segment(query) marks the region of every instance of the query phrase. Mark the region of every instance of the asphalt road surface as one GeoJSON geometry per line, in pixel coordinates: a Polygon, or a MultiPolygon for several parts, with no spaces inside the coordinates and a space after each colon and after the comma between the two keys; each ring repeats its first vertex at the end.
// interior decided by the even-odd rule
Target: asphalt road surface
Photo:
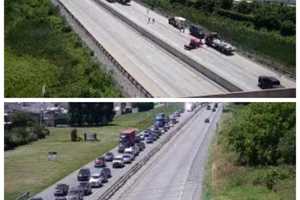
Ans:
{"type": "MultiPolygon", "coordinates": [[[[116,182],[116,180],[126,173],[134,163],[136,163],[142,159],[144,157],[154,148],[159,144],[159,141],[162,141],[168,134],[172,133],[175,127],[186,122],[189,117],[191,117],[191,116],[193,112],[186,112],[182,114],[180,118],[178,118],[179,122],[166,133],[161,136],[159,140],[158,140],[152,144],[146,144],[146,147],[144,151],[140,153],[138,157],[130,164],[128,164],[123,168],[118,169],[112,168],[112,164],[109,162],[107,162],[107,166],[111,169],[112,174],[112,178],[100,188],[93,189],[92,194],[83,198],[86,200],[97,200],[99,196],[105,192],[111,185],[116,182]]],[[[79,169],[78,169],[51,186],[39,193],[34,196],[35,197],[41,197],[45,200],[52,200],[56,197],[54,197],[55,186],[59,183],[64,183],[69,185],[70,186],[74,186],[78,185],[77,176],[79,169]]],[[[89,168],[93,172],[94,172],[101,169],[99,168],[95,168],[94,165],[94,161],[93,161],[81,167],[84,168],[89,168]]],[[[117,148],[115,148],[110,151],[113,152],[115,156],[119,153],[117,153],[117,148]]]]}
{"type": "Polygon", "coordinates": [[[217,124],[222,112],[221,104],[219,104],[219,109],[215,112],[204,109],[200,112],[173,138],[153,157],[148,162],[145,166],[132,177],[130,179],[111,199],[114,200],[170,200],[197,200],[201,199],[202,184],[208,152],[208,147],[212,139],[218,125],[217,124]],[[206,118],[210,118],[210,123],[206,123],[204,122],[206,118]]]}
{"type": "Polygon", "coordinates": [[[168,43],[174,47],[195,60],[212,71],[229,81],[233,84],[245,91],[261,90],[257,85],[257,80],[259,75],[273,76],[279,79],[283,87],[292,88],[296,87],[296,81],[289,78],[249,59],[236,53],[231,56],[227,56],[205,45],[201,48],[189,51],[184,50],[184,44],[188,44],[192,36],[189,35],[189,31],[187,29],[184,34],[169,24],[167,18],[152,11],[134,1],[131,1],[128,6],[117,3],[110,3],[105,0],[95,0],[97,1],[101,1],[141,26],[145,29],[168,43]],[[155,23],[147,24],[148,17],[155,18],[155,23]]]}
{"type": "Polygon", "coordinates": [[[151,94],[156,97],[176,97],[199,96],[225,93],[226,90],[200,73],[188,66],[180,60],[164,50],[120,20],[113,16],[107,11],[92,0],[59,0],[84,26],[87,31],[103,45],[106,50],[111,53],[114,57],[127,71],[136,80],[151,94]]]}

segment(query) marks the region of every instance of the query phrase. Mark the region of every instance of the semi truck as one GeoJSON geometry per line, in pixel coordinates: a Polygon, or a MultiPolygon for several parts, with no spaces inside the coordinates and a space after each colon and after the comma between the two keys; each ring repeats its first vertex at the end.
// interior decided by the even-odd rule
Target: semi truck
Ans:
{"type": "Polygon", "coordinates": [[[155,118],[155,120],[154,125],[159,128],[160,128],[164,127],[165,123],[165,114],[163,113],[159,113],[155,118]]]}
{"type": "Polygon", "coordinates": [[[125,148],[130,147],[134,145],[135,144],[137,129],[131,128],[130,128],[123,130],[120,134],[120,144],[122,144],[125,148]]]}

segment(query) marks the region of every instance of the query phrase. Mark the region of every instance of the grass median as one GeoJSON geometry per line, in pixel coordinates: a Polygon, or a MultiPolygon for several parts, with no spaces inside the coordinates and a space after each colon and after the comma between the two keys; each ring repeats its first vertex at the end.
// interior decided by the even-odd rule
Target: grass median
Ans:
{"type": "Polygon", "coordinates": [[[73,171],[79,168],[83,165],[91,161],[100,155],[116,146],[118,142],[118,135],[121,130],[128,127],[133,127],[141,130],[148,127],[152,124],[154,116],[159,112],[163,112],[169,114],[181,107],[181,103],[156,108],[150,111],[123,115],[116,117],[109,125],[101,127],[95,127],[77,128],[79,136],[83,138],[83,132],[96,132],[99,141],[95,142],[70,142],[70,133],[73,128],[72,127],[60,128],[49,128],[50,132],[50,136],[45,139],[22,146],[10,151],[5,151],[5,200],[14,200],[19,196],[25,192],[30,192],[31,195],[36,194],[59,180],[73,171]],[[49,161],[47,156],[49,151],[54,151],[58,152],[58,159],[55,161],[49,161]]]}

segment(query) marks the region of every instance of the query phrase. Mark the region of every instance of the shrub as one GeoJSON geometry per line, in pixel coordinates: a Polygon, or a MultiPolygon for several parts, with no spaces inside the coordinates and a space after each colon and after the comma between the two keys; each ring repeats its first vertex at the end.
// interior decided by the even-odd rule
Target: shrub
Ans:
{"type": "Polygon", "coordinates": [[[239,160],[241,164],[258,165],[269,165],[267,164],[275,165],[283,162],[290,164],[294,164],[295,159],[295,104],[291,103],[267,103],[261,104],[252,103],[239,111],[241,112],[234,113],[234,119],[230,129],[228,132],[228,144],[239,156],[239,160]]]}
{"type": "Polygon", "coordinates": [[[294,23],[290,21],[284,21],[281,25],[280,33],[284,36],[288,36],[295,35],[296,33],[296,27],[294,23]]]}
{"type": "Polygon", "coordinates": [[[77,130],[78,129],[72,129],[70,135],[71,141],[74,142],[78,141],[77,130]]]}

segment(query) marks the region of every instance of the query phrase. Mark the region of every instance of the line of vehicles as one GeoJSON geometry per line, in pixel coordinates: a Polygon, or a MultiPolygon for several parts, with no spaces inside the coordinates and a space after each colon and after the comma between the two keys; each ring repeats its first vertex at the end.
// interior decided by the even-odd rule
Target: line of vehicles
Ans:
{"type": "MultiPolygon", "coordinates": [[[[201,47],[205,44],[208,46],[213,48],[222,53],[226,55],[233,55],[233,52],[236,51],[236,48],[230,44],[221,39],[220,35],[216,32],[213,32],[205,33],[202,27],[197,25],[193,24],[189,26],[189,33],[194,37],[192,38],[191,38],[189,43],[184,45],[185,50],[191,50],[196,49],[201,47]]],[[[262,89],[280,88],[281,86],[280,82],[276,77],[270,76],[265,76],[263,75],[258,77],[258,86],[262,89]]],[[[169,24],[180,30],[184,30],[187,25],[186,24],[186,18],[176,16],[174,17],[169,18],[169,24]]]]}
{"type": "MultiPolygon", "coordinates": [[[[112,168],[123,168],[127,164],[132,163],[140,153],[142,151],[147,147],[145,143],[150,144],[154,143],[160,136],[168,131],[173,126],[178,123],[178,119],[184,111],[183,109],[173,113],[169,116],[167,116],[163,113],[160,113],[155,117],[154,122],[152,127],[147,129],[140,133],[138,133],[138,130],[133,128],[129,128],[121,132],[119,136],[119,143],[116,154],[110,151],[106,153],[102,156],[97,157],[94,162],[94,169],[86,168],[82,168],[78,171],[77,178],[77,186],[70,186],[64,183],[60,183],[56,185],[54,193],[55,200],[83,200],[85,196],[91,195],[93,189],[102,187],[112,177],[112,173],[108,163],[111,163],[112,168]]],[[[44,200],[40,197],[35,198],[30,199],[32,200],[44,200]]]]}
{"type": "MultiPolygon", "coordinates": [[[[190,25],[189,28],[190,36],[191,34],[194,38],[190,40],[189,44],[184,45],[185,50],[190,50],[199,48],[203,45],[205,44],[227,55],[232,55],[236,48],[234,47],[230,44],[221,39],[218,33],[214,32],[206,33],[204,31],[200,26],[196,25],[190,25]]],[[[180,30],[184,31],[187,25],[186,24],[186,19],[182,17],[174,16],[176,17],[170,17],[168,20],[169,24],[180,30]]]]}

